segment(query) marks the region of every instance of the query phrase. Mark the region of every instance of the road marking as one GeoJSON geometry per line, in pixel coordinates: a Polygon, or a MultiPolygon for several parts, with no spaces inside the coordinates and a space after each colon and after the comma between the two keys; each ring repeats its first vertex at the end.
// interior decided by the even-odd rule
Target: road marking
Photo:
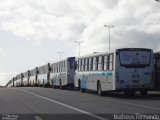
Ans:
{"type": "Polygon", "coordinates": [[[18,88],[14,88],[14,89],[18,89],[17,90],[25,92],[38,97],[49,101],[60,105],[71,109],[79,112],[83,114],[85,114],[94,118],[101,120],[109,120],[109,119],[102,117],[96,115],[81,109],[71,106],[66,104],[52,99],[39,95],[35,93],[30,92],[26,90],[23,90],[18,88]]]}
{"type": "Polygon", "coordinates": [[[44,120],[42,118],[38,116],[34,116],[35,119],[38,120],[44,120]]]}
{"type": "Polygon", "coordinates": [[[160,108],[148,106],[138,104],[134,103],[130,103],[128,102],[122,101],[111,99],[104,99],[106,100],[115,102],[119,102],[120,103],[132,105],[142,107],[151,109],[160,110],[160,108]]]}

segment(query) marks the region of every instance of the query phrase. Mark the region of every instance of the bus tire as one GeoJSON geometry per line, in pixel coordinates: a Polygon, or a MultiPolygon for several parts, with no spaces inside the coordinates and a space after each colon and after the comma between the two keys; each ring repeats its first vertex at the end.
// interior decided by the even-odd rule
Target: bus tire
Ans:
{"type": "Polygon", "coordinates": [[[140,91],[141,95],[147,95],[147,90],[142,90],[140,91]]]}
{"type": "Polygon", "coordinates": [[[62,86],[62,82],[60,78],[59,83],[59,89],[60,89],[64,88],[62,86]]]}
{"type": "Polygon", "coordinates": [[[130,91],[125,91],[125,95],[129,97],[130,97],[134,96],[136,92],[134,91],[136,90],[128,90],[130,91]]]}
{"type": "Polygon", "coordinates": [[[101,86],[101,82],[99,80],[97,83],[97,94],[100,96],[104,96],[104,91],[102,91],[101,86]]]}
{"type": "Polygon", "coordinates": [[[82,81],[78,80],[78,90],[81,90],[81,82],[82,81]]]}
{"type": "Polygon", "coordinates": [[[86,89],[82,88],[79,90],[83,93],[86,91],[84,90],[86,89]]]}

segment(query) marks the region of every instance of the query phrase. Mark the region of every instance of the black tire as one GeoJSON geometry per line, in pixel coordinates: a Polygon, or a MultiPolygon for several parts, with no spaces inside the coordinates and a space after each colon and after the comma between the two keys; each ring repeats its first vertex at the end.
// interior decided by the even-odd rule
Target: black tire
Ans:
{"type": "Polygon", "coordinates": [[[71,86],[70,84],[70,89],[73,90],[74,88],[74,84],[72,84],[71,86]]]}
{"type": "Polygon", "coordinates": [[[35,85],[34,83],[34,87],[38,87],[38,86],[37,82],[35,85]]]}
{"type": "Polygon", "coordinates": [[[81,90],[81,81],[79,79],[78,84],[78,90],[81,90]]]}
{"type": "Polygon", "coordinates": [[[130,97],[134,96],[136,92],[133,90],[129,90],[131,91],[125,91],[125,95],[129,97],[130,97]]]}
{"type": "Polygon", "coordinates": [[[63,89],[62,82],[60,78],[59,83],[59,89],[63,89]]]}
{"type": "Polygon", "coordinates": [[[45,88],[49,88],[50,87],[49,83],[46,83],[44,86],[45,88]]]}
{"type": "Polygon", "coordinates": [[[79,90],[83,93],[86,91],[84,90],[86,89],[82,88],[79,90]]]}
{"type": "Polygon", "coordinates": [[[146,90],[142,90],[141,92],[140,90],[141,95],[144,95],[142,96],[147,95],[147,91],[146,90]]]}
{"type": "Polygon", "coordinates": [[[104,96],[104,91],[101,90],[101,83],[102,82],[98,81],[97,86],[97,94],[100,96],[104,96]]]}

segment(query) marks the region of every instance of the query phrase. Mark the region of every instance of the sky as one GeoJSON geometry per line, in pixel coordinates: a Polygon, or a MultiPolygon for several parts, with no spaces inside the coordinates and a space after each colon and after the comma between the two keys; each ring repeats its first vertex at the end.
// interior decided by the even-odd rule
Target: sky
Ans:
{"type": "Polygon", "coordinates": [[[73,41],[79,41],[83,42],[80,47],[80,55],[91,54],[94,52],[103,52],[108,50],[109,42],[108,28],[104,27],[104,25],[110,25],[115,26],[110,30],[111,49],[121,48],[126,47],[135,47],[150,48],[156,50],[160,49],[160,2],[156,2],[155,0],[0,0],[0,85],[4,85],[14,76],[22,72],[33,69],[38,66],[40,66],[60,59],[60,54],[56,52],[64,52],[61,59],[71,56],[78,56],[78,45],[73,41]]]}

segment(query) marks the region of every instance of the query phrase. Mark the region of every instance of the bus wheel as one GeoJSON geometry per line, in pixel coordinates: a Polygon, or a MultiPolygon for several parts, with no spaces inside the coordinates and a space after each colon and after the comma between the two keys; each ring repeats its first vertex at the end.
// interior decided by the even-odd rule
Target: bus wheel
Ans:
{"type": "Polygon", "coordinates": [[[131,91],[125,91],[125,95],[129,97],[131,97],[135,95],[135,91],[133,90],[129,90],[131,91]]]}
{"type": "Polygon", "coordinates": [[[60,78],[59,83],[59,89],[62,89],[62,82],[60,78]]]}
{"type": "Polygon", "coordinates": [[[83,93],[86,91],[84,90],[86,89],[82,88],[79,90],[83,93]]]}
{"type": "Polygon", "coordinates": [[[147,95],[147,91],[146,90],[142,90],[141,92],[140,90],[141,95],[147,95]]]}
{"type": "Polygon", "coordinates": [[[78,90],[81,90],[81,82],[82,81],[78,80],[78,90]]]}
{"type": "Polygon", "coordinates": [[[101,89],[101,85],[100,81],[98,81],[97,86],[97,91],[98,95],[103,96],[104,94],[104,93],[101,89]]]}

